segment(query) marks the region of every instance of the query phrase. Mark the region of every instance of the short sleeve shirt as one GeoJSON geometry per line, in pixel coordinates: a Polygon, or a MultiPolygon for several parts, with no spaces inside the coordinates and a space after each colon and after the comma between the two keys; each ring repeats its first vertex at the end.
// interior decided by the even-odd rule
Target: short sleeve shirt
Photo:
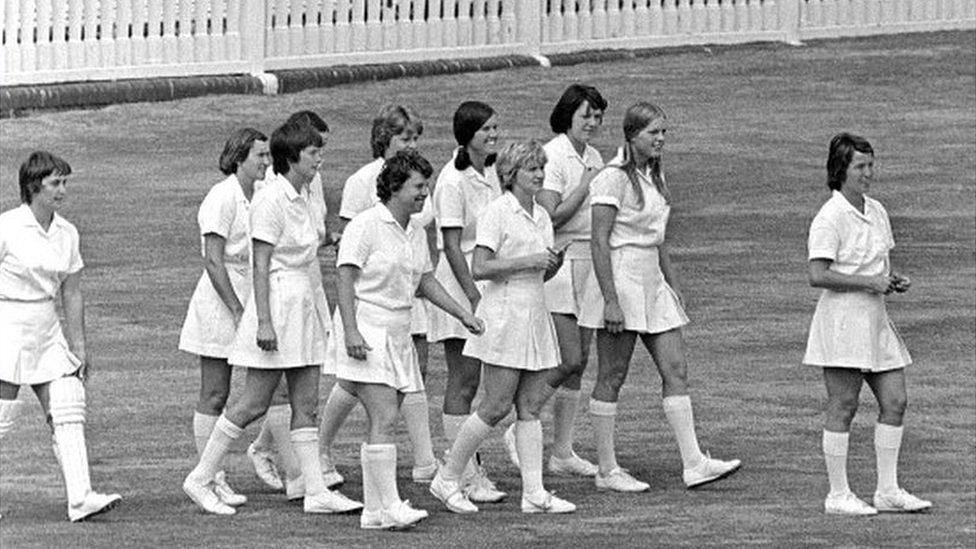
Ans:
{"type": "Polygon", "coordinates": [[[866,196],[863,214],[856,208],[838,191],[833,191],[831,198],[823,205],[811,223],[808,241],[809,259],[827,259],[831,261],[830,269],[841,274],[872,276],[887,274],[890,269],[889,252],[895,246],[888,214],[879,201],[866,196]]]}
{"type": "Polygon", "coordinates": [[[500,184],[493,166],[486,167],[483,175],[472,167],[458,172],[451,159],[444,167],[439,175],[434,192],[433,209],[438,229],[438,249],[443,249],[443,240],[440,230],[444,228],[458,228],[462,229],[460,243],[461,251],[465,253],[471,252],[475,247],[478,217],[487,204],[501,195],[500,184]]]}
{"type": "Polygon", "coordinates": [[[347,226],[340,244],[336,262],[337,266],[352,265],[361,269],[354,286],[356,299],[392,310],[409,310],[422,275],[433,270],[427,243],[425,229],[412,217],[405,229],[396,221],[387,207],[381,203],[374,206],[354,217],[347,226]]]}
{"type": "Polygon", "coordinates": [[[653,182],[650,175],[646,173],[637,173],[643,195],[642,205],[626,173],[620,167],[621,159],[619,155],[608,166],[595,177],[591,184],[591,205],[599,204],[612,206],[618,211],[609,238],[609,244],[612,249],[624,246],[655,247],[664,243],[666,227],[670,213],[670,207],[653,182]]]}
{"type": "Polygon", "coordinates": [[[316,252],[320,241],[313,211],[312,199],[307,187],[298,192],[284,176],[277,175],[255,194],[251,207],[250,223],[252,239],[260,240],[274,245],[270,267],[271,272],[289,269],[306,270],[316,259],[316,252]]]}
{"type": "MultiPolygon", "coordinates": [[[[512,193],[506,191],[502,196],[491,202],[482,212],[478,220],[477,245],[492,250],[498,259],[509,259],[544,252],[553,245],[554,238],[551,220],[545,209],[534,202],[531,214],[524,209],[512,193]]],[[[529,274],[534,277],[537,272],[529,274]]]]}
{"type": "MultiPolygon", "coordinates": [[[[346,180],[343,190],[339,216],[345,219],[350,220],[360,213],[372,207],[380,202],[377,192],[377,179],[385,163],[384,159],[378,158],[359,169],[346,180]]],[[[433,213],[429,196],[425,201],[422,211],[412,215],[424,228],[433,221],[433,213]]]]}
{"type": "MultiPolygon", "coordinates": [[[[320,173],[316,173],[312,180],[308,185],[313,223],[319,238],[319,242],[324,242],[326,238],[327,234],[325,222],[328,214],[325,198],[322,178],[320,173]]],[[[255,182],[255,193],[279,176],[273,171],[273,167],[268,167],[264,180],[255,182]]]]}
{"type": "Polygon", "coordinates": [[[197,217],[201,238],[201,253],[205,255],[205,245],[203,237],[207,234],[215,234],[225,239],[224,263],[247,267],[251,256],[251,244],[249,220],[249,202],[245,196],[236,175],[231,175],[223,181],[214,185],[207,194],[200,206],[197,217]]]}
{"type": "Polygon", "coordinates": [[[79,233],[72,224],[56,213],[47,231],[43,229],[27,205],[23,205],[0,214],[0,300],[38,301],[56,298],[64,278],[83,269],[83,263],[79,249],[79,233]]]}
{"type": "MultiPolygon", "coordinates": [[[[581,183],[582,176],[588,168],[599,169],[604,165],[602,158],[597,150],[587,144],[582,157],[577,153],[570,139],[564,134],[560,134],[544,145],[547,158],[543,188],[555,192],[564,197],[574,191],[581,183]]],[[[589,208],[581,206],[566,222],[556,230],[556,242],[558,247],[571,241],[589,241],[591,233],[591,217],[589,208]]]]}

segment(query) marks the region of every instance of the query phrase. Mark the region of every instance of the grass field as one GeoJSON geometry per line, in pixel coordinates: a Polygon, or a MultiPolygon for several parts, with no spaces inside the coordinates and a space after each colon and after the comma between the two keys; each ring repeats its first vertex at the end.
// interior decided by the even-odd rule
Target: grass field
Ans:
{"type": "MultiPolygon", "coordinates": [[[[46,148],[65,156],[76,170],[64,214],[82,230],[89,340],[97,371],[89,386],[89,437],[95,486],[125,495],[123,507],[87,525],[67,523],[60,480],[38,405],[26,390],[20,397],[32,403],[2,448],[0,545],[4,547],[254,547],[275,546],[558,547],[743,546],[972,547],[976,541],[976,76],[976,32],[957,32],[812,43],[800,48],[777,45],[686,49],[627,61],[366,83],[273,97],[220,95],[170,103],[118,105],[99,110],[51,113],[0,121],[0,207],[17,205],[16,168],[32,149],[46,148]],[[744,470],[727,481],[693,493],[682,489],[678,452],[660,406],[660,383],[645,351],[638,350],[622,399],[618,427],[619,461],[653,486],[649,493],[631,496],[599,494],[588,480],[547,479],[547,486],[581,507],[574,516],[523,516],[518,510],[518,472],[508,464],[498,439],[489,445],[487,466],[512,496],[474,516],[451,515],[420,486],[402,481],[401,494],[433,515],[412,533],[362,533],[356,517],[307,516],[259,483],[237,446],[229,468],[231,482],[252,499],[235,518],[204,516],[181,492],[180,483],[195,461],[190,422],[198,383],[197,362],[176,350],[178,330],[200,269],[196,208],[209,186],[220,179],[216,159],[230,130],[247,125],[269,132],[293,110],[311,108],[323,114],[333,129],[325,171],[331,210],[335,212],[343,178],[369,160],[368,123],[380,105],[393,100],[412,105],[426,118],[421,150],[439,167],[451,149],[450,115],[462,99],[481,99],[497,107],[505,137],[549,137],[547,114],[564,86],[577,79],[597,85],[611,104],[596,146],[608,156],[619,139],[623,108],[640,98],[658,102],[672,121],[664,164],[675,197],[669,236],[692,322],[686,331],[695,409],[703,446],[719,457],[741,457],[744,470]],[[806,284],[806,230],[819,205],[828,197],[823,175],[827,141],[841,129],[865,134],[875,147],[879,171],[873,193],[889,210],[898,244],[892,260],[915,281],[912,292],[889,300],[889,309],[916,361],[908,371],[910,405],[899,473],[903,485],[936,503],[932,513],[856,520],[826,516],[821,511],[827,485],[820,449],[821,409],[825,398],[819,371],[798,366],[817,293],[806,284]]],[[[851,434],[851,487],[864,498],[874,490],[873,399],[866,390],[851,434]]],[[[336,451],[348,494],[361,497],[358,453],[364,417],[358,410],[340,436],[336,451]]],[[[440,349],[432,348],[430,394],[436,448],[442,450],[439,408],[446,374],[440,349]]],[[[590,424],[580,412],[577,452],[594,457],[590,424]]],[[[400,463],[408,475],[409,447],[404,436],[400,463]]],[[[584,394],[593,386],[594,360],[584,380],[584,394]]],[[[330,281],[332,250],[321,256],[330,281]]]]}

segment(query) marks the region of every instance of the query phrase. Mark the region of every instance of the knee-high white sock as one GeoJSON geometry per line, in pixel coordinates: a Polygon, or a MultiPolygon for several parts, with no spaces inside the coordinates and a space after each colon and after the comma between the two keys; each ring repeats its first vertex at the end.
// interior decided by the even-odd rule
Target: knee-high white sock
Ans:
{"type": "Polygon", "coordinates": [[[677,395],[663,398],[662,404],[665,414],[676,437],[684,468],[688,469],[693,468],[701,464],[705,458],[700,449],[695,429],[691,400],[688,395],[677,395]]]}
{"type": "Polygon", "coordinates": [[[822,445],[830,488],[830,494],[846,493],[850,491],[847,473],[847,460],[849,441],[849,432],[836,432],[824,430],[823,434],[822,445]]]}
{"type": "Polygon", "coordinates": [[[220,470],[223,459],[233,442],[239,438],[244,428],[235,425],[222,414],[216,421],[210,437],[200,456],[199,462],[190,474],[193,479],[202,484],[206,484],[212,481],[216,473],[220,470]]]}
{"type": "Polygon", "coordinates": [[[13,429],[22,404],[21,400],[0,400],[0,441],[13,429]]]}
{"type": "Polygon", "coordinates": [[[429,421],[429,412],[426,391],[420,391],[405,394],[401,404],[400,410],[405,422],[412,447],[414,466],[419,467],[429,466],[436,461],[433,451],[429,421]]]}
{"type": "Polygon", "coordinates": [[[553,426],[554,436],[552,454],[560,458],[570,458],[573,453],[574,432],[575,420],[582,391],[562,388],[554,390],[547,384],[544,386],[555,393],[553,408],[553,426]]]}
{"type": "Polygon", "coordinates": [[[469,418],[471,414],[463,415],[446,414],[442,414],[442,422],[445,439],[449,445],[453,445],[457,437],[462,424],[469,418]]]}
{"type": "Polygon", "coordinates": [[[195,411],[193,415],[193,429],[194,439],[199,458],[205,448],[219,416],[208,415],[195,411]]]}
{"type": "Polygon", "coordinates": [[[328,457],[331,464],[331,450],[337,433],[351,412],[359,402],[358,398],[345,390],[338,381],[333,387],[321,411],[320,426],[321,452],[328,457]]]}
{"type": "Polygon", "coordinates": [[[263,425],[267,427],[271,435],[281,468],[285,471],[286,480],[294,481],[301,476],[301,467],[292,447],[290,434],[291,410],[290,405],[286,404],[269,406],[263,425]]]}
{"type": "Polygon", "coordinates": [[[542,469],[543,465],[543,432],[540,420],[524,421],[520,420],[515,423],[515,432],[516,446],[519,458],[520,470],[522,481],[523,495],[534,495],[544,490],[542,469]]]}
{"type": "Polygon", "coordinates": [[[615,423],[615,417],[617,413],[617,402],[607,402],[591,399],[589,403],[589,410],[593,427],[594,436],[600,472],[606,474],[618,467],[615,455],[614,437],[615,423]]]}
{"type": "Polygon", "coordinates": [[[371,446],[363,442],[361,445],[360,454],[362,473],[363,497],[364,511],[374,512],[382,509],[382,500],[380,492],[377,486],[375,467],[372,453],[368,451],[371,446]]]}
{"type": "MultiPolygon", "coordinates": [[[[364,479],[368,476],[373,487],[374,492],[373,496],[378,500],[368,504],[364,502],[364,506],[369,505],[372,510],[389,508],[400,502],[396,480],[396,457],[397,453],[395,444],[363,444],[361,452],[362,458],[364,479]]],[[[368,496],[364,489],[364,500],[368,496]]]]}
{"type": "Polygon", "coordinates": [[[446,462],[443,475],[445,479],[452,480],[460,479],[466,467],[478,448],[491,433],[493,428],[482,420],[477,413],[473,413],[464,421],[459,430],[446,462]]]}
{"type": "Polygon", "coordinates": [[[884,493],[894,492],[899,488],[897,478],[897,463],[904,430],[903,426],[895,426],[877,423],[875,429],[874,445],[876,453],[877,473],[877,491],[884,493]]]}
{"type": "Polygon", "coordinates": [[[305,496],[314,496],[326,492],[327,488],[323,479],[318,452],[319,447],[318,430],[314,427],[292,429],[290,433],[291,445],[299,463],[305,486],[305,496]]]}

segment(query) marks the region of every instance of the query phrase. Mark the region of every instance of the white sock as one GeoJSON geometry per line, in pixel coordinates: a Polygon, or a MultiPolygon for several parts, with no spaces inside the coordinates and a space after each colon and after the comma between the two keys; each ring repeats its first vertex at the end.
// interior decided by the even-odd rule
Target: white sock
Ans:
{"type": "Polygon", "coordinates": [[[830,494],[836,494],[845,493],[850,491],[847,474],[847,460],[849,441],[849,432],[823,431],[822,445],[830,488],[830,494]]]}
{"type": "Polygon", "coordinates": [[[285,480],[293,481],[301,477],[301,467],[292,447],[290,439],[291,407],[287,404],[269,406],[262,428],[266,427],[271,435],[278,458],[279,463],[285,474],[285,480]]]}
{"type": "Polygon", "coordinates": [[[0,441],[13,429],[22,404],[21,400],[0,400],[0,441]]]}
{"type": "Polygon", "coordinates": [[[684,469],[691,469],[701,464],[705,458],[700,449],[696,435],[691,400],[688,395],[677,395],[663,398],[662,404],[665,414],[676,437],[683,464],[684,469]]]}
{"type": "Polygon", "coordinates": [[[291,445],[299,463],[305,487],[305,496],[314,496],[326,492],[327,488],[322,475],[318,451],[319,447],[318,430],[314,427],[292,429],[290,433],[291,445]]]}
{"type": "Polygon", "coordinates": [[[333,387],[321,411],[320,423],[321,453],[328,457],[331,465],[331,450],[337,433],[349,415],[359,402],[358,398],[344,389],[337,381],[333,387]]]}
{"type": "Polygon", "coordinates": [[[273,452],[274,448],[274,438],[268,425],[267,416],[262,420],[260,429],[252,444],[255,449],[267,452],[273,452]]]}
{"type": "Polygon", "coordinates": [[[198,457],[200,456],[205,448],[219,416],[208,415],[195,411],[193,415],[193,431],[198,457]]]}
{"type": "Polygon", "coordinates": [[[897,463],[904,430],[903,426],[895,426],[877,423],[875,429],[874,443],[875,447],[877,468],[877,491],[883,493],[891,493],[898,490],[897,473],[897,463]]]}
{"type": "Polygon", "coordinates": [[[594,435],[600,472],[606,474],[619,467],[616,460],[614,442],[615,418],[617,411],[617,403],[600,401],[591,398],[589,402],[589,409],[594,435]]]}
{"type": "Polygon", "coordinates": [[[442,422],[445,438],[449,445],[453,445],[457,437],[462,424],[469,418],[471,414],[463,415],[446,414],[442,414],[442,422]]]}
{"type": "Polygon", "coordinates": [[[420,391],[405,394],[401,404],[400,411],[404,419],[412,446],[414,467],[424,467],[432,465],[436,461],[433,451],[429,421],[429,413],[427,396],[425,391],[420,391]]]}
{"type": "Polygon", "coordinates": [[[364,511],[373,512],[383,509],[381,494],[377,486],[375,467],[373,461],[373,455],[368,451],[369,445],[365,443],[361,443],[360,454],[362,473],[363,499],[364,511]]]}
{"type": "Polygon", "coordinates": [[[364,505],[372,510],[387,509],[400,502],[396,479],[396,446],[392,444],[363,444],[361,451],[364,480],[368,476],[373,487],[373,495],[377,500],[366,504],[367,493],[364,489],[364,505]]]}
{"type": "Polygon", "coordinates": [[[216,474],[220,469],[224,457],[235,440],[239,438],[244,428],[235,425],[222,414],[216,421],[210,437],[205,447],[201,453],[199,462],[189,476],[199,483],[204,484],[211,482],[216,474]]]}
{"type": "Polygon", "coordinates": [[[516,445],[519,458],[523,494],[529,496],[538,494],[544,490],[542,469],[543,457],[543,432],[540,420],[523,421],[516,421],[515,428],[516,445]]]}
{"type": "Polygon", "coordinates": [[[547,399],[546,392],[550,395],[555,394],[553,409],[553,424],[554,436],[552,454],[559,458],[570,458],[573,454],[574,430],[575,419],[581,396],[581,391],[562,388],[556,390],[545,384],[543,394],[547,399]]]}
{"type": "Polygon", "coordinates": [[[448,480],[459,480],[472,457],[483,442],[491,433],[493,428],[482,420],[477,413],[472,413],[461,426],[450,452],[444,470],[443,477],[448,480]]]}

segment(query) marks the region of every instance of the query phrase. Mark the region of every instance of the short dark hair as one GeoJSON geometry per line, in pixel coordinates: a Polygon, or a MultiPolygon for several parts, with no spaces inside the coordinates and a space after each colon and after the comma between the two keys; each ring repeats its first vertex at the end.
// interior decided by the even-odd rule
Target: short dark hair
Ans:
{"type": "Polygon", "coordinates": [[[310,125],[314,129],[319,132],[330,132],[330,128],[328,125],[319,115],[312,111],[308,110],[302,110],[294,113],[286,120],[286,124],[291,123],[297,123],[310,125]]]}
{"type": "Polygon", "coordinates": [[[413,173],[419,173],[426,179],[430,178],[433,173],[432,165],[418,152],[413,150],[402,150],[386,161],[377,179],[376,186],[376,193],[381,202],[386,203],[394,193],[400,190],[413,173]]]}
{"type": "Polygon", "coordinates": [[[832,190],[840,190],[846,179],[846,172],[852,160],[855,151],[865,154],[874,154],[873,148],[867,140],[863,137],[845,132],[842,132],[833,137],[830,142],[827,163],[827,186],[832,190]]]}
{"type": "Polygon", "coordinates": [[[274,172],[285,176],[289,171],[289,164],[298,162],[301,151],[310,146],[321,147],[324,143],[321,134],[309,124],[297,122],[286,123],[272,133],[270,141],[270,150],[272,158],[274,172]]]}
{"type": "MultiPolygon", "coordinates": [[[[459,147],[454,163],[456,169],[462,171],[471,166],[471,160],[466,148],[476,133],[496,112],[488,105],[478,101],[467,101],[458,106],[453,118],[453,132],[459,147]]],[[[491,165],[494,161],[494,155],[486,159],[486,165],[491,165]]]]}
{"type": "Polygon", "coordinates": [[[230,175],[235,173],[239,165],[246,160],[252,148],[255,141],[266,141],[269,139],[264,134],[252,128],[244,128],[235,131],[228,139],[220,156],[219,161],[219,167],[222,173],[226,175],[230,175]]]}
{"type": "Polygon", "coordinates": [[[53,174],[61,176],[68,176],[72,171],[70,165],[60,157],[46,151],[34,151],[21,165],[19,171],[19,186],[21,202],[25,204],[30,204],[33,198],[40,190],[43,179],[53,174]]]}
{"type": "Polygon", "coordinates": [[[583,84],[573,83],[566,89],[552,110],[549,121],[552,131],[558,134],[567,132],[571,127],[573,116],[583,102],[588,103],[592,109],[603,111],[607,109],[608,103],[595,87],[583,84]]]}
{"type": "Polygon", "coordinates": [[[408,128],[412,128],[417,135],[423,135],[423,124],[418,114],[410,107],[399,105],[387,105],[381,109],[378,115],[374,119],[371,134],[371,146],[373,158],[383,157],[393,137],[400,134],[408,128]]]}

